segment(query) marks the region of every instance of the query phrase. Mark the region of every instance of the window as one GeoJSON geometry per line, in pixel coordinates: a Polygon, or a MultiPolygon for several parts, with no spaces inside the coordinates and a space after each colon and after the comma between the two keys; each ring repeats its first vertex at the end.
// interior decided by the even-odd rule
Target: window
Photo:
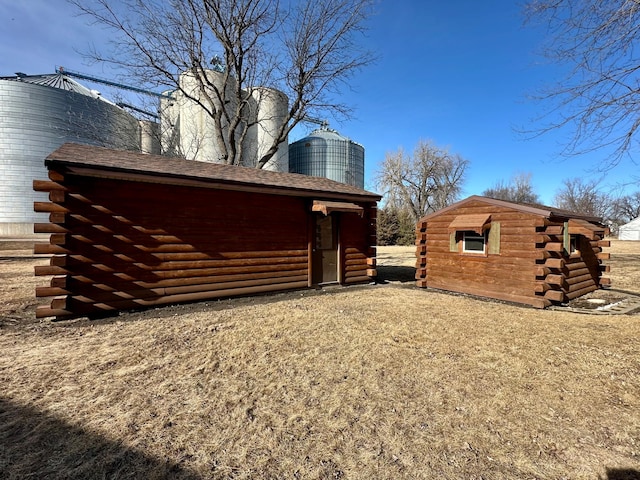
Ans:
{"type": "Polygon", "coordinates": [[[499,221],[493,221],[489,226],[485,226],[481,229],[467,229],[461,228],[454,231],[450,226],[449,234],[450,238],[449,247],[450,252],[492,255],[500,255],[501,226],[499,221]]]}
{"type": "Polygon", "coordinates": [[[571,234],[570,236],[568,253],[570,254],[574,254],[579,253],[579,235],[571,234]]]}
{"type": "Polygon", "coordinates": [[[479,234],[473,231],[462,231],[463,248],[463,252],[468,253],[485,253],[486,241],[486,234],[479,235],[479,234]]]}

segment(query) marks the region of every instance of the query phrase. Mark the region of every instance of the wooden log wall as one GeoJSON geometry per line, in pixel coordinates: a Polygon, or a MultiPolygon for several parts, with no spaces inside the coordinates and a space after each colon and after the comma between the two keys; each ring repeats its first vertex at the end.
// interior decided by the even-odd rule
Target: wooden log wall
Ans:
{"type": "Polygon", "coordinates": [[[353,213],[341,213],[340,230],[340,241],[343,270],[342,283],[349,284],[368,282],[372,281],[377,275],[376,264],[376,245],[377,235],[376,231],[377,211],[375,204],[370,204],[365,210],[362,218],[353,213]]]}
{"type": "Polygon", "coordinates": [[[415,277],[417,286],[423,288],[427,288],[427,221],[420,220],[416,226],[416,239],[415,243],[416,247],[416,272],[415,277]]]}
{"type": "Polygon", "coordinates": [[[602,264],[603,260],[608,259],[608,254],[603,252],[603,247],[610,247],[610,242],[603,239],[607,229],[592,232],[591,238],[584,235],[578,235],[577,252],[571,253],[566,250],[565,239],[569,237],[568,225],[563,222],[555,222],[547,221],[544,226],[537,227],[539,235],[536,246],[538,251],[536,277],[537,275],[536,294],[554,303],[563,303],[589,293],[609,284],[609,278],[602,278],[602,273],[608,271],[608,266],[602,264]]]}
{"type": "Polygon", "coordinates": [[[466,293],[528,304],[541,308],[578,297],[610,283],[608,279],[600,275],[609,270],[601,261],[608,259],[608,253],[602,252],[602,248],[609,246],[609,242],[603,239],[607,229],[580,229],[578,252],[570,256],[565,250],[565,238],[571,229],[562,221],[551,221],[541,216],[506,208],[493,206],[480,201],[469,203],[441,215],[436,215],[418,223],[416,229],[416,284],[420,287],[429,287],[466,293]],[[460,245],[451,245],[449,225],[457,215],[491,214],[491,222],[500,222],[500,246],[498,255],[487,254],[483,255],[462,253],[460,245]]]}
{"type": "MultiPolygon", "coordinates": [[[[112,180],[72,176],[50,171],[50,181],[34,181],[34,190],[49,192],[49,202],[35,202],[35,211],[49,213],[51,222],[35,226],[35,233],[51,233],[49,245],[36,245],[36,253],[52,255],[49,266],[36,267],[36,275],[51,276],[50,283],[35,290],[38,297],[53,297],[48,304],[37,309],[37,317],[58,317],[99,316],[113,311],[229,296],[307,287],[309,275],[307,218],[308,206],[304,198],[112,180]]],[[[347,247],[348,254],[360,253],[363,247],[347,247]]]]}
{"type": "Polygon", "coordinates": [[[471,202],[444,214],[431,217],[425,222],[418,223],[416,230],[416,284],[420,287],[428,287],[459,292],[527,304],[542,308],[550,304],[549,300],[539,297],[535,294],[536,278],[535,274],[537,253],[535,249],[536,234],[536,224],[543,222],[540,217],[503,207],[498,207],[481,202],[471,202]],[[491,222],[500,223],[500,246],[498,254],[474,254],[462,253],[461,242],[456,243],[457,251],[451,251],[449,225],[457,215],[491,214],[491,222]]]}

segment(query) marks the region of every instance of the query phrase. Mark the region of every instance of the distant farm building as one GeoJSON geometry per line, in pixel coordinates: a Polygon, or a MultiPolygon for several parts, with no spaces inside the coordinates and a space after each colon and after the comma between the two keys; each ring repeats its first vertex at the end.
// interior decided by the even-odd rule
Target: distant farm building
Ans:
{"type": "Polygon", "coordinates": [[[640,217],[626,224],[619,227],[618,234],[618,239],[623,240],[629,240],[640,241],[640,217]]]}
{"type": "Polygon", "coordinates": [[[573,213],[548,207],[524,205],[477,196],[473,196],[420,219],[417,226],[417,267],[416,278],[418,287],[428,287],[521,303],[543,308],[552,304],[565,302],[609,284],[609,279],[601,276],[608,268],[601,263],[610,256],[601,250],[609,245],[609,240],[602,240],[608,231],[599,218],[573,213]]]}
{"type": "Polygon", "coordinates": [[[36,232],[51,234],[49,244],[36,244],[36,253],[53,254],[48,266],[36,267],[36,275],[53,275],[50,285],[37,288],[37,297],[53,297],[48,305],[37,308],[37,316],[62,318],[97,315],[117,311],[164,304],[311,287],[327,283],[352,284],[371,281],[376,275],[376,205],[380,195],[324,178],[199,162],[66,143],[46,159],[50,179],[34,182],[33,189],[50,194],[50,202],[36,203],[36,211],[50,214],[49,222],[35,225],[36,232]]]}

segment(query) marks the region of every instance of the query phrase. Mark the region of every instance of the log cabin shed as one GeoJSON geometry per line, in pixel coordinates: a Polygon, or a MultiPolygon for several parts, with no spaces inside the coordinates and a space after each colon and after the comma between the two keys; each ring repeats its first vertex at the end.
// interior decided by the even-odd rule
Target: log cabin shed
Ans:
{"type": "Polygon", "coordinates": [[[416,280],[418,286],[470,294],[530,305],[541,308],[565,302],[609,284],[609,279],[601,276],[609,268],[601,263],[610,256],[601,250],[611,243],[603,237],[610,232],[597,217],[578,214],[550,207],[520,204],[478,196],[473,196],[419,219],[416,231],[416,280]]]}
{"type": "Polygon", "coordinates": [[[177,159],[75,144],[65,144],[46,158],[49,180],[34,181],[34,190],[49,192],[49,202],[35,202],[35,211],[50,213],[49,222],[35,225],[35,233],[50,233],[49,244],[36,244],[35,253],[51,255],[50,264],[36,267],[36,275],[51,276],[50,284],[35,289],[37,297],[52,297],[49,304],[37,308],[36,316],[64,318],[99,316],[111,312],[165,304],[303,288],[332,283],[351,284],[370,282],[376,275],[376,206],[380,195],[324,178],[177,159]]]}

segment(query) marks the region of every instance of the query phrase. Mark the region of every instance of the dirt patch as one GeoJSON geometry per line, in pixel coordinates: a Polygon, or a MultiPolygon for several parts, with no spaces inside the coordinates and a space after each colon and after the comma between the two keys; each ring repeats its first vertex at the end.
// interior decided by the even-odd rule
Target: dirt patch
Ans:
{"type": "Polygon", "coordinates": [[[578,298],[574,299],[567,303],[567,306],[571,308],[577,308],[591,310],[603,310],[617,304],[630,298],[630,296],[616,291],[606,290],[602,289],[582,296],[578,298]]]}

